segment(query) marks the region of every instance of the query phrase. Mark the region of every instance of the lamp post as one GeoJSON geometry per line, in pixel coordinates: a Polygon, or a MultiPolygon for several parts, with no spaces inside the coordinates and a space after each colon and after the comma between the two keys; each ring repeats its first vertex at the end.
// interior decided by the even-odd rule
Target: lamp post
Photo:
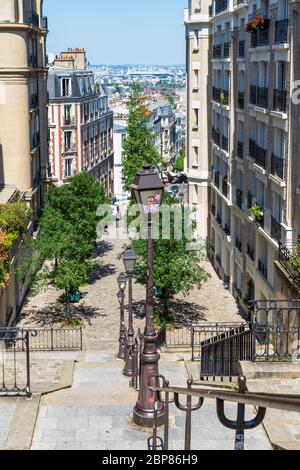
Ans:
{"type": "Polygon", "coordinates": [[[118,294],[118,299],[120,306],[120,328],[119,343],[119,347],[118,358],[121,359],[125,359],[125,353],[126,333],[126,329],[124,315],[124,307],[125,291],[127,282],[127,278],[125,273],[121,273],[118,278],[119,291],[118,294]]]}
{"type": "Polygon", "coordinates": [[[137,174],[132,188],[141,213],[145,214],[147,218],[148,228],[147,255],[147,276],[146,299],[146,324],[143,336],[144,344],[144,348],[141,354],[140,387],[138,399],[133,412],[133,417],[134,423],[140,426],[151,427],[153,424],[155,412],[157,412],[157,419],[159,425],[163,423],[164,417],[164,407],[162,403],[158,403],[157,411],[155,410],[156,394],[149,389],[150,381],[151,377],[159,375],[158,364],[160,356],[157,350],[156,343],[157,337],[154,324],[153,267],[153,248],[152,225],[152,214],[158,213],[162,199],[164,186],[158,174],[152,170],[151,165],[143,165],[143,172],[137,174]]]}
{"type": "Polygon", "coordinates": [[[134,269],[137,261],[137,257],[132,249],[127,249],[123,255],[123,261],[127,276],[128,280],[128,314],[129,312],[128,321],[128,328],[126,341],[125,362],[125,366],[123,372],[124,375],[128,377],[132,377],[134,373],[132,361],[132,355],[131,350],[135,343],[135,334],[133,326],[133,319],[132,296],[132,285],[134,269]]]}

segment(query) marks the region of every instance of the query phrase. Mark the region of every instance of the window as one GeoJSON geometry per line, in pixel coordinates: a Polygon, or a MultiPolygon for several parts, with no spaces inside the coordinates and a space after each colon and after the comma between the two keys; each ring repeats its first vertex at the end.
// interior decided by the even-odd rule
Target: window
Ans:
{"type": "Polygon", "coordinates": [[[230,87],[230,72],[226,70],[224,71],[223,80],[223,90],[228,91],[229,91],[230,87]]]}
{"type": "Polygon", "coordinates": [[[242,121],[238,121],[238,141],[242,143],[244,143],[244,122],[242,121]]]}
{"type": "Polygon", "coordinates": [[[65,178],[68,178],[72,176],[72,159],[65,159],[65,168],[64,172],[65,178]]]}
{"type": "Polygon", "coordinates": [[[198,90],[199,88],[199,70],[194,70],[194,89],[198,90]]]}
{"type": "Polygon", "coordinates": [[[65,97],[71,96],[71,80],[69,79],[63,78],[61,82],[62,86],[62,96],[65,97]]]}
{"type": "Polygon", "coordinates": [[[197,128],[199,127],[199,111],[198,109],[194,109],[194,126],[192,127],[197,128]]]}
{"type": "Polygon", "coordinates": [[[65,151],[71,150],[71,146],[72,132],[67,131],[67,132],[64,133],[64,145],[65,151]]]}
{"type": "Polygon", "coordinates": [[[284,158],[285,150],[285,134],[284,130],[276,128],[274,130],[274,153],[279,157],[284,158]]]}
{"type": "Polygon", "coordinates": [[[239,91],[241,92],[245,92],[245,73],[244,71],[240,71],[239,74],[239,91]]]}
{"type": "Polygon", "coordinates": [[[199,148],[197,147],[193,147],[193,166],[198,166],[199,162],[199,148]]]}
{"type": "Polygon", "coordinates": [[[280,61],[276,62],[276,89],[279,90],[286,90],[287,88],[287,63],[284,61],[280,61]]]}
{"type": "Polygon", "coordinates": [[[289,14],[288,0],[278,0],[278,4],[277,19],[279,20],[283,20],[288,18],[289,14]]]}
{"type": "Polygon", "coordinates": [[[267,62],[259,62],[259,86],[263,88],[265,88],[267,87],[268,79],[268,75],[267,62]]]}
{"type": "Polygon", "coordinates": [[[199,49],[199,34],[198,30],[195,30],[194,33],[194,51],[198,51],[199,49]]]}
{"type": "Polygon", "coordinates": [[[257,137],[257,143],[262,149],[266,149],[267,147],[266,127],[267,126],[259,121],[258,121],[258,125],[257,130],[258,130],[257,137]]]}
{"type": "Polygon", "coordinates": [[[273,216],[280,224],[282,221],[282,197],[276,193],[273,193],[273,199],[272,197],[273,203],[273,216]]]}
{"type": "Polygon", "coordinates": [[[256,195],[257,202],[260,207],[264,208],[265,200],[265,189],[264,185],[261,181],[257,180],[256,185],[257,192],[256,195]]]}

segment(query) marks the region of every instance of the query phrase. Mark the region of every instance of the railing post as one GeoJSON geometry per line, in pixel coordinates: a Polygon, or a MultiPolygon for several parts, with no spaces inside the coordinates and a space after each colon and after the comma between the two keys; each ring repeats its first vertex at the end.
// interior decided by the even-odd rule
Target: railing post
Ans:
{"type": "Polygon", "coordinates": [[[25,335],[26,353],[26,362],[27,382],[27,399],[30,400],[32,399],[31,386],[30,367],[30,331],[26,331],[25,335]]]}
{"type": "Polygon", "coordinates": [[[194,347],[194,342],[195,332],[194,327],[192,327],[191,334],[192,355],[192,362],[196,361],[195,360],[194,347]]]}
{"type": "Polygon", "coordinates": [[[50,331],[52,332],[50,333],[51,339],[51,350],[52,352],[54,351],[54,347],[53,332],[53,328],[52,326],[50,331]]]}

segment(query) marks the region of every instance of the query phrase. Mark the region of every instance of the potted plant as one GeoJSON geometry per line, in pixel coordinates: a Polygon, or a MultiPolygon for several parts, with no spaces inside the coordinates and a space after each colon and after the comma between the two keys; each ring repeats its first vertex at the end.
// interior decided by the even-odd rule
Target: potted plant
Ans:
{"type": "Polygon", "coordinates": [[[257,15],[255,18],[248,23],[247,23],[245,27],[245,31],[251,33],[258,30],[262,30],[266,29],[269,25],[269,19],[264,17],[260,15],[257,15]]]}
{"type": "Polygon", "coordinates": [[[289,259],[288,264],[293,270],[300,273],[300,243],[298,243],[295,248],[294,251],[293,255],[292,253],[289,259]]]}
{"type": "Polygon", "coordinates": [[[256,220],[262,219],[264,215],[264,211],[263,210],[259,205],[254,205],[250,210],[250,215],[256,220]]]}

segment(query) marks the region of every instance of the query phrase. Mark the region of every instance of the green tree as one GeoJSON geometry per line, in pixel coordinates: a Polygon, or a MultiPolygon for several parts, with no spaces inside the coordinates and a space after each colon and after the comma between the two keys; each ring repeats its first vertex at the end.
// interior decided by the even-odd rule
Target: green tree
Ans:
{"type": "MultiPolygon", "coordinates": [[[[198,251],[191,251],[187,250],[187,246],[188,240],[184,237],[180,240],[174,239],[174,216],[171,215],[170,234],[170,239],[166,240],[161,238],[154,241],[154,284],[156,288],[161,290],[162,294],[161,298],[163,306],[163,320],[169,321],[169,300],[177,294],[182,293],[186,295],[195,287],[201,288],[202,284],[208,280],[210,276],[200,263],[205,259],[204,248],[198,251]]],[[[138,282],[144,285],[146,284],[147,242],[143,240],[133,240],[133,247],[139,258],[135,272],[135,275],[138,282]]],[[[172,205],[179,203],[175,198],[165,193],[164,198],[164,204],[172,205]]]]}
{"type": "Polygon", "coordinates": [[[65,300],[68,307],[68,296],[71,292],[79,290],[80,286],[87,282],[92,266],[91,252],[97,236],[97,225],[101,218],[96,215],[99,205],[109,203],[103,187],[92,179],[86,172],[72,177],[64,186],[51,188],[46,196],[43,214],[40,220],[40,231],[37,240],[31,243],[28,248],[28,255],[22,267],[22,271],[32,280],[36,282],[37,289],[47,283],[65,291],[65,300]],[[35,275],[39,269],[39,275],[35,275]]]}
{"type": "Polygon", "coordinates": [[[184,167],[186,155],[186,152],[184,148],[181,152],[180,156],[178,157],[173,166],[173,170],[176,172],[182,172],[184,171],[184,167]]]}
{"type": "Polygon", "coordinates": [[[147,108],[145,104],[145,98],[141,89],[138,85],[134,85],[129,100],[127,104],[129,112],[127,131],[127,136],[124,141],[123,148],[124,155],[123,162],[123,182],[126,190],[130,190],[130,185],[133,183],[136,173],[141,170],[143,163],[147,163],[157,167],[163,160],[153,145],[154,136],[151,131],[149,124],[149,117],[151,113],[147,108]]]}

